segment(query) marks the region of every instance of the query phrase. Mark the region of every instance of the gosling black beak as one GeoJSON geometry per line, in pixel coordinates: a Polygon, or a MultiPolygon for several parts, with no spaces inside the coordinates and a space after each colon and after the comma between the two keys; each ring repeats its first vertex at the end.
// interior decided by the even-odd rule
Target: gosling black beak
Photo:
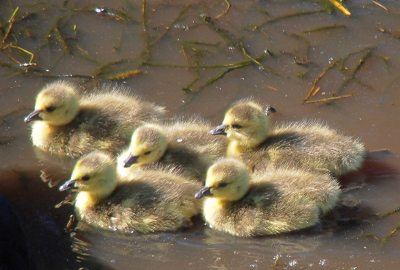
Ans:
{"type": "Polygon", "coordinates": [[[199,199],[204,197],[206,196],[210,196],[214,195],[210,192],[211,188],[209,187],[205,187],[203,188],[195,194],[195,198],[199,199]]]}
{"type": "Polygon", "coordinates": [[[74,183],[75,185],[76,180],[70,180],[66,181],[63,185],[59,187],[59,191],[64,191],[74,188],[74,183]]]}
{"type": "Polygon", "coordinates": [[[42,111],[40,110],[36,110],[32,112],[29,115],[24,118],[24,122],[27,123],[28,123],[34,120],[42,120],[39,115],[42,111]]]}
{"type": "Polygon", "coordinates": [[[271,114],[276,112],[275,108],[271,107],[272,106],[267,106],[265,109],[265,113],[267,116],[271,114]]]}
{"type": "Polygon", "coordinates": [[[130,155],[123,161],[123,165],[125,168],[129,167],[138,161],[139,156],[133,156],[132,154],[128,154],[130,155]]]}
{"type": "Polygon", "coordinates": [[[213,135],[227,135],[227,133],[225,131],[227,127],[226,125],[220,125],[215,128],[211,130],[210,129],[210,134],[213,135]]]}

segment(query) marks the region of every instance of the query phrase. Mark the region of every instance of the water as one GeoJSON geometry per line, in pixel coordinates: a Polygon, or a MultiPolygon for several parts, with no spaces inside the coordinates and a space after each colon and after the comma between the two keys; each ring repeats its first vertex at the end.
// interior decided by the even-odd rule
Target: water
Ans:
{"type": "MultiPolygon", "coordinates": [[[[384,8],[366,0],[345,1],[353,16],[347,17],[336,10],[331,14],[321,11],[324,5],[319,1],[232,1],[228,11],[226,1],[149,1],[146,6],[145,26],[143,26],[142,1],[105,1],[94,4],[90,1],[56,1],[50,2],[6,1],[0,2],[1,42],[7,32],[9,20],[15,8],[19,7],[10,33],[0,51],[0,73],[2,84],[0,88],[0,171],[0,193],[10,201],[20,216],[31,258],[38,269],[76,269],[83,267],[94,269],[160,268],[169,269],[369,269],[398,269],[400,249],[397,232],[385,239],[399,224],[397,213],[381,219],[366,217],[355,223],[338,224],[338,220],[394,209],[400,205],[399,190],[400,147],[398,143],[399,95],[400,46],[398,24],[400,5],[397,1],[378,1],[384,8]],[[341,178],[342,188],[356,187],[347,193],[351,203],[358,202],[357,207],[341,207],[323,219],[321,226],[294,233],[251,239],[242,239],[212,230],[204,226],[199,217],[194,228],[183,232],[146,235],[124,235],[96,230],[81,222],[73,234],[64,233],[64,228],[73,210],[72,206],[53,207],[66,196],[40,179],[40,171],[44,167],[37,161],[29,139],[29,128],[22,120],[33,107],[35,96],[40,87],[62,76],[73,75],[71,79],[90,89],[94,84],[111,83],[129,87],[134,93],[168,108],[170,116],[182,114],[200,115],[218,125],[230,103],[243,97],[251,96],[278,109],[273,120],[322,119],[335,128],[361,139],[369,150],[390,149],[390,153],[378,152],[368,159],[361,170],[341,178]],[[337,96],[354,95],[329,102],[304,104],[303,100],[325,67],[342,59],[318,81],[319,92],[308,100],[318,100],[337,96]],[[36,65],[30,68],[16,66],[28,62],[33,54],[36,65]],[[94,12],[93,7],[109,7],[101,14],[94,12]],[[127,78],[110,80],[123,72],[127,78]],[[229,70],[226,64],[244,65],[229,70]],[[335,26],[329,29],[317,29],[324,26],[335,26]]],[[[50,169],[55,180],[68,180],[70,167],[55,167],[50,169]]]]}

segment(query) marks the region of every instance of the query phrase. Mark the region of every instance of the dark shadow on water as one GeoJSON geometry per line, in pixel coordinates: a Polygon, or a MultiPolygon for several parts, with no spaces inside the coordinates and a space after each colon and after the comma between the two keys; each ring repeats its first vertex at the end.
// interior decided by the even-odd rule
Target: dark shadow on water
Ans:
{"type": "Polygon", "coordinates": [[[25,234],[22,227],[21,221],[16,211],[6,199],[0,194],[0,244],[0,269],[19,269],[23,270],[36,269],[33,261],[29,255],[28,246],[27,246],[25,234]]]}

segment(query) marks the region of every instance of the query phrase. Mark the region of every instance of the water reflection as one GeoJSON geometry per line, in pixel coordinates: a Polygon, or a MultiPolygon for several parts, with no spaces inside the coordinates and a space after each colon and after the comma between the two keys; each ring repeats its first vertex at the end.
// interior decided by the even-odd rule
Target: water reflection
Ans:
{"type": "Polygon", "coordinates": [[[226,255],[235,256],[235,260],[256,261],[271,253],[278,254],[305,254],[314,251],[319,245],[318,236],[312,237],[303,237],[296,235],[281,237],[260,238],[258,243],[251,239],[242,239],[231,236],[206,228],[193,229],[189,232],[183,232],[172,234],[126,235],[98,230],[86,224],[81,222],[71,236],[73,250],[78,253],[80,258],[89,259],[94,258],[102,260],[104,264],[116,267],[131,266],[143,267],[148,266],[160,266],[172,269],[177,266],[190,266],[196,269],[216,268],[231,264],[223,259],[226,255]]]}
{"type": "Polygon", "coordinates": [[[36,157],[39,162],[40,170],[40,177],[43,182],[47,183],[50,188],[54,187],[64,182],[70,178],[70,175],[74,165],[75,165],[76,160],[68,157],[63,157],[56,155],[51,155],[50,153],[46,152],[41,149],[37,147],[32,147],[34,151],[36,157]]]}

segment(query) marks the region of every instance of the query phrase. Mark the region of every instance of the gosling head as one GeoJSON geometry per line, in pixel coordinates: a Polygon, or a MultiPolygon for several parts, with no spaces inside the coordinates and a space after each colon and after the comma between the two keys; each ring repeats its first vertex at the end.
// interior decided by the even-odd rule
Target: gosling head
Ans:
{"type": "Polygon", "coordinates": [[[139,165],[144,165],[149,164],[158,160],[163,156],[167,148],[167,139],[166,135],[163,130],[159,126],[151,124],[145,124],[135,130],[132,136],[130,145],[129,150],[129,154],[127,158],[123,161],[124,167],[129,167],[134,164],[139,165]]]}
{"type": "Polygon", "coordinates": [[[101,151],[94,151],[80,158],[77,162],[72,172],[71,179],[64,183],[59,189],[61,191],[71,189],[78,192],[85,192],[98,200],[100,200],[111,194],[115,188],[116,184],[116,165],[113,159],[108,153],[101,151]]]}
{"type": "Polygon", "coordinates": [[[272,107],[268,106],[264,109],[258,104],[251,99],[247,99],[236,102],[226,113],[222,124],[209,132],[213,135],[224,134],[231,140],[235,142],[243,148],[253,148],[259,145],[267,136],[269,129],[269,115],[276,110],[272,107]]]}
{"type": "Polygon", "coordinates": [[[232,158],[222,158],[215,163],[208,169],[205,183],[205,187],[195,194],[195,198],[211,197],[216,198],[222,201],[236,201],[242,198],[247,192],[249,188],[249,172],[245,165],[239,160],[232,158]]]}
{"type": "Polygon", "coordinates": [[[78,96],[73,85],[67,82],[62,81],[52,83],[46,86],[37,96],[35,104],[35,110],[28,115],[24,120],[27,123],[36,120],[41,120],[53,126],[62,126],[71,122],[77,116],[79,109],[79,103],[78,96]]]}

